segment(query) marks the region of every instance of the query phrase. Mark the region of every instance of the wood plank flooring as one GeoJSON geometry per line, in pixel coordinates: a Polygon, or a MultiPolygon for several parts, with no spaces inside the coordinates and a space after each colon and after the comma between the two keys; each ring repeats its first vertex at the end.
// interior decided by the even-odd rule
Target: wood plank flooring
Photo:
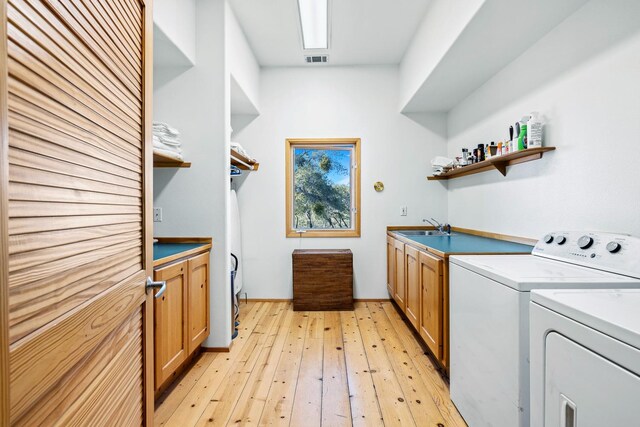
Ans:
{"type": "Polygon", "coordinates": [[[449,398],[449,389],[420,344],[391,302],[358,302],[355,311],[329,312],[294,312],[289,302],[249,302],[241,304],[241,322],[238,335],[229,353],[204,353],[190,369],[156,402],[155,425],[180,427],[201,426],[273,425],[301,427],[326,426],[422,426],[444,427],[467,426],[449,398]]]}

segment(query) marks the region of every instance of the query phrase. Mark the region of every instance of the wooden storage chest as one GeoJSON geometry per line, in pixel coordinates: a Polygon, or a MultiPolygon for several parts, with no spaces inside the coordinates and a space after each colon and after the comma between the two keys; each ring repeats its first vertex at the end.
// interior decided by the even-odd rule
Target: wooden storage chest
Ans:
{"type": "Polygon", "coordinates": [[[292,255],[293,263],[293,295],[294,311],[349,310],[353,310],[353,256],[351,250],[324,250],[316,249],[294,250],[292,255]]]}

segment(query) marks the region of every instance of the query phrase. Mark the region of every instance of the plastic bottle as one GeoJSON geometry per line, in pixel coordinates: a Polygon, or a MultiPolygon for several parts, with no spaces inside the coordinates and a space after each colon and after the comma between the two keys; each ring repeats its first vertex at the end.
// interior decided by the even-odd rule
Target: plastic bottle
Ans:
{"type": "Polygon", "coordinates": [[[524,117],[520,120],[520,131],[519,135],[517,139],[517,151],[523,150],[527,148],[527,123],[530,117],[526,116],[522,116],[524,117]]]}
{"type": "Polygon", "coordinates": [[[539,112],[532,112],[531,117],[527,123],[527,148],[542,147],[542,132],[543,124],[538,117],[539,112]]]}

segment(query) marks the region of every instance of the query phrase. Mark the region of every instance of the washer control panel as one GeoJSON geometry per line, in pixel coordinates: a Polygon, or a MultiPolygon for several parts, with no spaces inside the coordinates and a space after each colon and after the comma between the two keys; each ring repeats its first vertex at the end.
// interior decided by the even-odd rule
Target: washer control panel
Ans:
{"type": "Polygon", "coordinates": [[[539,240],[533,250],[533,255],[569,262],[614,273],[640,278],[640,238],[632,236],[621,234],[594,232],[566,231],[547,233],[539,240]]]}

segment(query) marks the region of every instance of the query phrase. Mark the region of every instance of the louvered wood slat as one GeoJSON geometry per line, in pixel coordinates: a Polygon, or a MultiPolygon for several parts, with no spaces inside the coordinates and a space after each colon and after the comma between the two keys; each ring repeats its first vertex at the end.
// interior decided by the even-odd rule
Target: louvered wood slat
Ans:
{"type": "Polygon", "coordinates": [[[107,269],[89,277],[72,283],[64,288],[58,287],[52,292],[45,294],[36,294],[32,292],[28,292],[32,297],[27,304],[11,306],[12,313],[10,319],[11,332],[10,339],[15,342],[58,318],[80,303],[92,298],[141,269],[139,253],[135,258],[128,261],[122,261],[122,258],[118,258],[120,264],[116,267],[107,269]],[[126,268],[127,263],[132,264],[126,268]]]}
{"type": "Polygon", "coordinates": [[[68,64],[69,70],[87,78],[88,84],[96,86],[99,90],[103,89],[113,95],[112,102],[118,102],[120,106],[126,108],[135,113],[136,109],[131,107],[139,104],[140,98],[135,96],[120,80],[114,77],[113,71],[82,43],[74,37],[71,32],[66,26],[54,25],[46,19],[55,19],[51,13],[46,8],[39,11],[45,19],[40,19],[37,26],[33,22],[34,17],[38,17],[39,12],[30,6],[23,0],[11,0],[19,7],[22,12],[14,8],[10,8],[9,15],[13,23],[40,43],[46,46],[46,49],[59,58],[63,63],[68,64]]]}
{"type": "MultiPolygon", "coordinates": [[[[117,54],[123,59],[132,65],[139,64],[142,59],[139,48],[132,48],[127,45],[127,41],[122,39],[126,35],[117,31],[118,24],[122,24],[118,21],[112,20],[103,13],[95,8],[93,4],[84,0],[62,0],[69,11],[75,10],[86,17],[85,21],[90,27],[85,26],[86,30],[93,29],[92,35],[97,36],[105,43],[117,54]]],[[[138,74],[141,78],[141,70],[136,70],[138,74]]],[[[113,7],[112,3],[106,3],[110,6],[113,7]]]]}
{"type": "Polygon", "coordinates": [[[97,170],[81,165],[75,164],[34,153],[14,148],[10,148],[9,153],[9,161],[12,166],[21,166],[35,170],[42,171],[68,177],[91,180],[105,184],[133,190],[140,191],[140,183],[133,180],[97,170]]]}
{"type": "Polygon", "coordinates": [[[35,267],[61,260],[81,254],[84,254],[107,247],[132,241],[141,238],[141,232],[130,232],[121,234],[115,234],[100,238],[59,246],[15,254],[9,256],[9,270],[10,274],[14,273],[27,269],[31,270],[35,267]]]}
{"type": "Polygon", "coordinates": [[[116,274],[126,269],[130,266],[140,262],[141,249],[137,248],[131,248],[115,254],[107,253],[88,260],[71,270],[61,271],[50,276],[29,282],[18,288],[13,292],[11,301],[12,317],[15,310],[15,316],[22,315],[22,309],[40,296],[53,294],[62,295],[66,292],[78,292],[91,287],[108,279],[107,274],[116,274]]]}
{"type": "MultiPolygon", "coordinates": [[[[35,62],[29,58],[17,58],[12,55],[9,59],[9,69],[17,74],[11,76],[17,80],[33,88],[37,87],[39,92],[51,99],[56,99],[57,103],[66,108],[70,109],[80,116],[91,121],[97,125],[126,141],[133,144],[140,140],[140,134],[137,135],[129,129],[122,129],[108,120],[102,115],[96,112],[81,101],[75,98],[63,89],[72,90],[67,83],[62,89],[50,80],[56,80],[54,75],[43,70],[39,70],[40,74],[38,74],[22,63],[21,60],[28,61],[32,61],[31,65],[37,68],[35,62]]],[[[10,43],[10,52],[14,51],[19,54],[18,47],[10,43]]],[[[92,100],[84,102],[91,104],[96,108],[100,105],[92,100]]],[[[10,80],[10,90],[13,90],[12,85],[12,80],[10,80]]],[[[81,94],[75,93],[74,95],[81,97],[81,94]]],[[[118,117],[110,113],[112,118],[118,117]]]]}
{"type": "Polygon", "coordinates": [[[121,31],[127,34],[131,40],[137,40],[141,37],[142,29],[131,20],[124,9],[121,2],[109,3],[110,8],[102,2],[93,0],[90,0],[92,3],[97,4],[105,9],[107,13],[120,18],[116,20],[121,23],[121,31]]]}
{"type": "MultiPolygon", "coordinates": [[[[66,38],[77,46],[82,45],[86,46],[86,51],[90,52],[89,59],[101,62],[110,71],[109,78],[115,77],[127,90],[131,94],[139,101],[142,99],[141,88],[140,84],[130,80],[129,78],[116,62],[111,59],[111,54],[106,51],[87,34],[74,20],[62,5],[56,2],[46,1],[30,1],[29,5],[38,12],[41,16],[37,18],[40,24],[40,17],[44,17],[52,26],[64,32],[66,38]]],[[[14,4],[17,9],[25,9],[24,0],[10,0],[9,4],[14,4]]]]}
{"type": "Polygon", "coordinates": [[[9,219],[19,217],[48,217],[86,215],[135,214],[141,215],[141,208],[138,206],[116,205],[94,204],[78,204],[68,203],[16,201],[9,201],[9,219]]]}
{"type": "MultiPolygon", "coordinates": [[[[138,181],[141,179],[140,174],[122,167],[110,163],[103,160],[63,146],[57,145],[23,133],[15,131],[10,134],[10,143],[12,148],[18,148],[36,154],[41,155],[97,170],[102,171],[128,179],[138,181]]],[[[70,140],[68,145],[73,145],[75,142],[70,140]]],[[[87,146],[87,151],[91,151],[90,146],[87,146]]]]}
{"type": "Polygon", "coordinates": [[[9,194],[12,200],[16,201],[51,202],[82,204],[105,204],[135,206],[141,206],[142,203],[140,197],[134,197],[96,192],[46,186],[35,185],[12,182],[9,194]]]}
{"type": "Polygon", "coordinates": [[[11,275],[10,292],[14,292],[13,289],[18,289],[22,286],[41,280],[44,280],[53,275],[83,266],[84,264],[110,256],[116,255],[122,251],[129,249],[135,248],[138,242],[132,241],[95,250],[44,264],[26,271],[19,271],[11,275]]]}
{"type": "MultiPolygon", "coordinates": [[[[17,113],[12,109],[10,112],[10,118],[14,124],[13,129],[18,132],[24,137],[42,140],[93,158],[110,163],[112,170],[116,171],[123,169],[134,173],[127,175],[132,176],[140,173],[140,164],[139,159],[126,160],[113,153],[114,150],[107,143],[102,147],[96,147],[92,144],[82,140],[75,136],[81,132],[76,132],[71,135],[65,133],[58,130],[54,127],[42,124],[38,118],[17,113]]],[[[52,116],[46,120],[54,120],[52,116]]],[[[14,134],[12,136],[18,137],[22,136],[14,134]]]]}
{"type": "MultiPolygon", "coordinates": [[[[135,34],[142,34],[142,27],[136,17],[140,14],[140,10],[134,10],[135,6],[128,2],[115,2],[116,7],[121,13],[125,21],[129,23],[130,27],[134,30],[135,34]]],[[[91,0],[94,2],[100,2],[100,0],[91,0]]]]}
{"type": "Polygon", "coordinates": [[[40,218],[14,218],[10,221],[9,228],[9,235],[12,236],[23,234],[45,232],[45,231],[68,230],[87,227],[129,223],[134,222],[139,224],[141,220],[139,214],[130,214],[126,215],[104,215],[58,217],[53,221],[46,217],[40,218]]]}
{"type": "Polygon", "coordinates": [[[119,195],[141,198],[141,190],[104,183],[98,181],[58,174],[40,170],[32,169],[17,165],[12,165],[9,171],[9,180],[15,183],[29,184],[60,188],[91,191],[97,193],[103,193],[113,195],[119,195]]]}
{"type": "Polygon", "coordinates": [[[58,246],[119,234],[137,231],[141,231],[141,224],[136,222],[116,224],[111,225],[72,229],[68,229],[37,233],[26,234],[9,236],[9,254],[15,254],[58,246]]]}
{"type": "Polygon", "coordinates": [[[81,0],[84,5],[98,21],[103,29],[108,33],[113,42],[117,44],[120,42],[126,53],[133,57],[134,61],[140,62],[142,60],[141,51],[141,34],[132,34],[126,26],[126,22],[117,12],[119,9],[115,6],[116,2],[109,3],[105,2],[96,2],[81,0]]]}
{"type": "Polygon", "coordinates": [[[121,164],[122,159],[130,163],[137,165],[140,163],[141,151],[139,146],[135,146],[124,141],[112,134],[99,128],[93,129],[90,131],[82,127],[83,120],[79,119],[73,123],[54,115],[37,105],[29,103],[21,98],[11,95],[12,114],[17,117],[27,118],[38,124],[42,128],[55,131],[66,138],[71,138],[90,145],[88,148],[94,148],[104,150],[98,153],[106,152],[112,154],[117,164],[121,164]]]}
{"type": "Polygon", "coordinates": [[[141,73],[135,62],[121,51],[115,43],[104,33],[95,20],[88,16],[85,11],[83,5],[76,1],[62,0],[53,1],[47,0],[47,3],[52,6],[74,30],[80,34],[85,42],[95,43],[100,51],[107,52],[115,62],[116,66],[120,68],[125,76],[135,85],[141,85],[141,73]]]}
{"type": "MultiPolygon", "coordinates": [[[[19,46],[26,51],[32,52],[34,57],[36,57],[53,72],[67,80],[72,84],[75,89],[84,91],[86,96],[90,96],[94,100],[99,101],[101,106],[108,109],[118,109],[126,118],[134,120],[140,125],[141,119],[140,112],[134,110],[128,106],[119,102],[115,102],[97,89],[92,85],[88,84],[88,80],[97,81],[93,77],[89,75],[80,68],[80,73],[70,73],[69,65],[64,63],[63,60],[47,51],[33,35],[25,32],[16,30],[14,26],[9,29],[10,39],[14,45],[19,46]]],[[[41,63],[35,65],[41,67],[41,63]]]]}

